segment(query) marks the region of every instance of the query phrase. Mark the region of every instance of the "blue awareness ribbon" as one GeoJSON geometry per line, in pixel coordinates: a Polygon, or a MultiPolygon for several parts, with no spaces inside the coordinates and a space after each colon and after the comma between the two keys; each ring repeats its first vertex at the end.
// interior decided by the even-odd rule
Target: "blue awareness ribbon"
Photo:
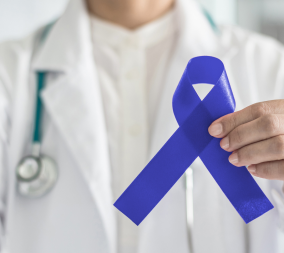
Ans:
{"type": "Polygon", "coordinates": [[[208,132],[208,128],[213,121],[227,114],[234,112],[235,108],[235,101],[224,66],[221,60],[208,56],[200,56],[190,60],[175,91],[173,98],[173,111],[179,127],[164,145],[116,201],[113,205],[124,214],[138,226],[143,220],[153,209],[185,172],[195,159],[199,156],[202,161],[223,192],[245,222],[248,223],[273,208],[273,206],[247,170],[245,166],[241,167],[237,167],[231,164],[228,160],[230,153],[220,148],[219,139],[212,137],[208,132]],[[202,102],[192,85],[201,83],[214,84],[214,86],[202,102]]]}

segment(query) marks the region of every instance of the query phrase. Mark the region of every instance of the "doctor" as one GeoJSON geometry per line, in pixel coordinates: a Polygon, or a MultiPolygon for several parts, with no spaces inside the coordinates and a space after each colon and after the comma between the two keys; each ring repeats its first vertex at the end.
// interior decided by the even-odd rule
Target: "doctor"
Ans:
{"type": "MultiPolygon", "coordinates": [[[[45,26],[23,40],[0,44],[0,218],[1,223],[0,238],[1,253],[164,253],[279,253],[284,251],[284,198],[281,190],[283,182],[283,153],[283,135],[284,61],[283,46],[272,39],[234,27],[217,27],[210,23],[198,5],[192,0],[139,0],[133,1],[71,0],[64,14],[52,25],[45,26]],[[276,207],[246,226],[198,158],[191,167],[194,186],[192,190],[194,222],[189,232],[186,220],[186,192],[184,178],[180,179],[140,226],[136,226],[116,210],[112,204],[145,165],[178,127],[171,108],[172,95],[189,59],[201,55],[211,55],[219,58],[224,62],[239,110],[258,102],[276,99],[281,100],[256,105],[220,119],[213,123],[209,130],[212,135],[222,139],[221,146],[228,151],[235,151],[229,160],[237,166],[247,165],[262,189],[276,207]],[[40,132],[41,138],[41,153],[52,158],[57,164],[59,175],[56,183],[49,193],[39,198],[27,198],[22,196],[16,188],[17,183],[16,168],[19,161],[26,155],[30,154],[33,132],[38,72],[45,73],[45,83],[40,95],[43,106],[40,132]]],[[[204,96],[206,89],[200,88],[199,95],[204,96]]]]}

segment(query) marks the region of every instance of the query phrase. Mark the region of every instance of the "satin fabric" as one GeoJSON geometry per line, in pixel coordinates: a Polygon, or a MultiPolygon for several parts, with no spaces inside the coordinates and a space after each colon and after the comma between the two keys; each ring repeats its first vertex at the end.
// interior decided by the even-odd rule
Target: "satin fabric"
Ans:
{"type": "Polygon", "coordinates": [[[273,208],[273,206],[261,190],[245,167],[238,168],[230,163],[228,160],[229,153],[221,149],[218,140],[209,135],[208,128],[213,121],[235,110],[235,101],[223,63],[219,59],[207,56],[197,57],[190,60],[186,68],[173,97],[173,105],[175,116],[179,124],[179,128],[118,199],[113,205],[133,221],[138,226],[184,173],[197,157],[199,156],[215,180],[229,200],[246,223],[248,223],[273,208]],[[192,86],[199,83],[206,83],[215,85],[202,102],[192,86]]]}

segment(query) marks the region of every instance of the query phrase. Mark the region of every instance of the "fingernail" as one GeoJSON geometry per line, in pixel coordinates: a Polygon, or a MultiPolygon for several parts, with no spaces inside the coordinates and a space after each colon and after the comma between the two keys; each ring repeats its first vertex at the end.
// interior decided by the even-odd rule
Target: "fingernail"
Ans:
{"type": "Polygon", "coordinates": [[[250,173],[255,173],[256,171],[256,166],[254,165],[249,165],[251,166],[247,166],[249,167],[247,168],[250,173]]]}
{"type": "Polygon", "coordinates": [[[229,162],[233,164],[237,164],[239,160],[238,158],[238,154],[236,153],[235,153],[231,154],[231,156],[229,158],[229,162]]]}
{"type": "Polygon", "coordinates": [[[216,124],[211,125],[208,130],[210,134],[210,135],[215,136],[216,136],[222,133],[222,124],[218,123],[214,123],[216,124]]]}
{"type": "Polygon", "coordinates": [[[220,143],[220,145],[224,150],[225,148],[225,150],[229,148],[229,140],[228,136],[224,138],[223,138],[220,143]]]}

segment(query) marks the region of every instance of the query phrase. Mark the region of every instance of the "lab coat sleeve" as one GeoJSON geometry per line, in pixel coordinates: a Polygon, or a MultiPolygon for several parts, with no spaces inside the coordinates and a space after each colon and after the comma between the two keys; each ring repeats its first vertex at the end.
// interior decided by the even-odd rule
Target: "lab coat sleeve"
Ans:
{"type": "MultiPolygon", "coordinates": [[[[251,66],[251,71],[256,74],[255,83],[258,88],[258,92],[257,96],[259,101],[264,101],[278,99],[284,99],[284,49],[282,45],[273,39],[256,34],[250,43],[255,43],[254,50],[247,50],[254,53],[254,56],[251,62],[255,62],[255,66],[251,66]],[[258,40],[262,42],[261,43],[257,43],[258,40]]],[[[267,182],[270,186],[270,197],[277,211],[278,215],[277,219],[278,221],[278,226],[283,233],[284,231],[284,201],[283,182],[279,180],[272,180],[267,182]]],[[[253,48],[251,44],[251,49],[253,48]]]]}
{"type": "MultiPolygon", "coordinates": [[[[4,252],[5,227],[7,206],[8,180],[7,176],[8,176],[7,170],[8,168],[8,144],[9,140],[8,140],[10,124],[9,115],[11,114],[10,110],[11,92],[11,82],[10,77],[7,66],[4,66],[4,61],[7,55],[6,46],[0,44],[0,253],[4,252]]],[[[7,61],[7,65],[12,64],[12,61],[7,61]]]]}
{"type": "MultiPolygon", "coordinates": [[[[278,211],[279,217],[279,227],[284,234],[284,182],[279,181],[277,182],[271,182],[272,187],[271,194],[272,196],[278,211]],[[279,186],[283,186],[280,189],[279,186]]],[[[280,60],[278,61],[279,65],[279,66],[276,78],[275,94],[275,98],[278,99],[284,99],[284,53],[282,50],[279,55],[281,56],[280,60]]]]}
{"type": "MultiPolygon", "coordinates": [[[[274,186],[271,192],[273,198],[276,204],[278,210],[279,218],[279,227],[284,234],[284,182],[279,182],[280,185],[282,185],[281,189],[278,189],[274,186]]],[[[284,54],[283,49],[280,53],[281,58],[279,61],[279,66],[278,73],[276,78],[275,97],[278,99],[284,99],[284,54]]]]}
{"type": "MultiPolygon", "coordinates": [[[[256,48],[254,52],[255,70],[256,75],[258,78],[256,82],[257,87],[259,87],[258,94],[258,100],[262,101],[278,99],[284,99],[284,47],[273,39],[264,37],[260,35],[255,35],[255,40],[263,39],[262,40],[261,44],[256,43],[256,48]]],[[[283,233],[284,231],[284,199],[283,182],[279,180],[272,180],[269,182],[270,188],[270,192],[272,199],[274,205],[277,210],[278,216],[278,226],[283,233]]]]}
{"type": "MultiPolygon", "coordinates": [[[[229,76],[233,86],[233,90],[238,100],[237,105],[238,109],[244,108],[258,102],[279,99],[284,99],[284,49],[283,45],[272,38],[259,34],[247,31],[240,28],[224,27],[223,34],[223,40],[228,42],[228,47],[234,47],[236,52],[232,58],[228,67],[229,76]]],[[[278,180],[270,180],[260,179],[256,177],[256,180],[260,186],[265,192],[274,205],[278,215],[277,219],[279,226],[284,233],[284,193],[282,189],[283,182],[278,180]]]]}

